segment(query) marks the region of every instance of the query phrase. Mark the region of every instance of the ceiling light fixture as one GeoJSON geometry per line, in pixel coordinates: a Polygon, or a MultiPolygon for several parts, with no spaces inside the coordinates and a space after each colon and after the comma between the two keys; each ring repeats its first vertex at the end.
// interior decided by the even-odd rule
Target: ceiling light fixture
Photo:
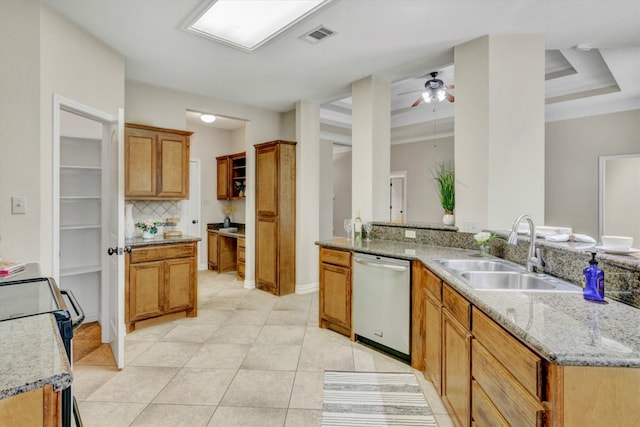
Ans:
{"type": "Polygon", "coordinates": [[[252,52],[280,34],[290,27],[331,1],[332,0],[273,0],[269,1],[259,0],[214,0],[198,13],[182,28],[213,39],[248,52],[252,52]]]}
{"type": "Polygon", "coordinates": [[[216,117],[214,115],[210,114],[201,114],[200,118],[203,122],[208,123],[213,123],[216,119],[216,117]]]}
{"type": "Polygon", "coordinates": [[[422,94],[423,102],[430,103],[433,101],[442,102],[446,97],[446,93],[444,83],[442,80],[436,78],[437,72],[431,73],[432,79],[427,81],[425,84],[425,90],[422,94]]]}

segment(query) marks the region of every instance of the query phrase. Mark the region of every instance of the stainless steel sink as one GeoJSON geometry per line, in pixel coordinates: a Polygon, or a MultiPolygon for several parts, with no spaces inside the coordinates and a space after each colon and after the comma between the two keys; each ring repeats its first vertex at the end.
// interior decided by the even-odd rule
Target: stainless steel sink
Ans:
{"type": "Polygon", "coordinates": [[[478,290],[509,291],[538,291],[571,292],[582,292],[581,288],[564,281],[545,275],[540,276],[534,274],[518,272],[498,271],[466,271],[459,274],[470,282],[472,287],[478,290]]]}
{"type": "Polygon", "coordinates": [[[440,260],[435,260],[447,268],[458,272],[473,271],[524,271],[524,268],[517,264],[506,261],[484,259],[480,260],[466,259],[444,259],[440,260]]]}

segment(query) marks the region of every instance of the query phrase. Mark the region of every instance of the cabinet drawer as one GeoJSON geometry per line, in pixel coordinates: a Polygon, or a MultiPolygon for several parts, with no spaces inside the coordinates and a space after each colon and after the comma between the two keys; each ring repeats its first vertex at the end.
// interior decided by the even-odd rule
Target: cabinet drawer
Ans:
{"type": "Polygon", "coordinates": [[[472,411],[473,425],[480,427],[488,426],[509,427],[508,423],[502,416],[476,381],[472,379],[472,411]]]}
{"type": "Polygon", "coordinates": [[[475,338],[472,342],[472,377],[480,386],[488,398],[510,425],[526,427],[544,427],[546,418],[546,412],[542,403],[523,388],[521,384],[512,377],[507,371],[475,338]]]}
{"type": "Polygon", "coordinates": [[[343,251],[325,248],[326,247],[320,247],[320,256],[321,262],[331,264],[349,267],[351,266],[350,259],[351,261],[351,253],[347,251],[343,251]]]}
{"type": "Polygon", "coordinates": [[[446,284],[444,284],[443,291],[443,304],[465,328],[470,329],[470,303],[464,298],[446,284]]]}
{"type": "Polygon", "coordinates": [[[195,245],[191,244],[174,244],[170,245],[157,245],[157,247],[133,248],[130,255],[130,263],[136,263],[160,260],[178,258],[193,257],[195,254],[195,245]]]}
{"type": "Polygon", "coordinates": [[[425,288],[433,297],[439,301],[442,301],[442,280],[437,276],[430,271],[425,269],[426,272],[425,277],[425,288]]]}
{"type": "Polygon", "coordinates": [[[543,363],[541,358],[527,348],[521,343],[474,306],[473,311],[473,335],[515,378],[532,395],[542,398],[543,382],[543,363]]]}

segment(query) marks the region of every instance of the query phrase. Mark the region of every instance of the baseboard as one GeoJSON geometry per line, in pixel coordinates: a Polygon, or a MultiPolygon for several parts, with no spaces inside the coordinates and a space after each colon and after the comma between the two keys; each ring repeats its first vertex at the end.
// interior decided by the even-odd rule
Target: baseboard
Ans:
{"type": "Polygon", "coordinates": [[[300,284],[296,285],[296,289],[295,292],[297,294],[306,294],[316,292],[319,290],[319,282],[316,282],[312,283],[301,285],[300,284]]]}
{"type": "Polygon", "coordinates": [[[244,283],[244,288],[247,289],[254,289],[256,288],[256,284],[255,280],[245,280],[244,283]]]}

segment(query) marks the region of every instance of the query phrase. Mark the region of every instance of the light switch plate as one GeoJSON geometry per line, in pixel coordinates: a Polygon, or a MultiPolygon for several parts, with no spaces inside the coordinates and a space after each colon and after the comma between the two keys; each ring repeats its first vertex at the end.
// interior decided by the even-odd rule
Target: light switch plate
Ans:
{"type": "Polygon", "coordinates": [[[480,229],[480,225],[479,221],[468,220],[464,220],[464,231],[467,232],[476,233],[481,231],[480,229]]]}
{"type": "Polygon", "coordinates": [[[414,230],[405,230],[405,237],[408,238],[416,238],[416,231],[414,230]]]}
{"type": "Polygon", "coordinates": [[[12,214],[26,214],[26,197],[20,196],[18,197],[14,196],[13,198],[12,196],[12,214]]]}

